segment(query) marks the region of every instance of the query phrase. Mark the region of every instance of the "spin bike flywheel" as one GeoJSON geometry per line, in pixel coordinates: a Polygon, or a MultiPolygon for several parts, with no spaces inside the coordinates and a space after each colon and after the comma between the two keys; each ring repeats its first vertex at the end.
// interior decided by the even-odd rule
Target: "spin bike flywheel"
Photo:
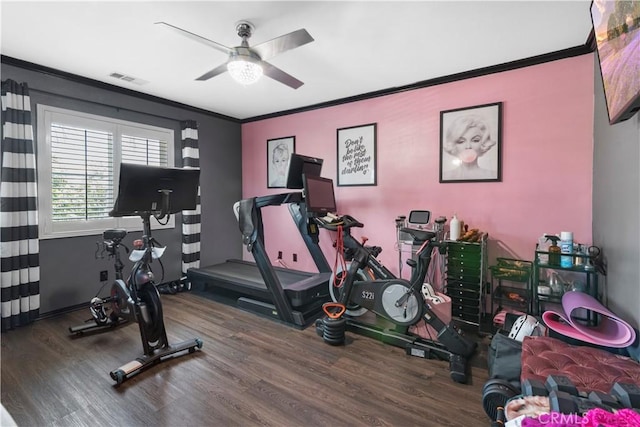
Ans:
{"type": "MultiPolygon", "coordinates": [[[[329,290],[333,302],[339,302],[342,296],[342,292],[344,291],[344,286],[340,285],[343,280],[346,273],[340,266],[336,272],[332,272],[329,282],[329,290]]],[[[369,310],[351,301],[347,301],[345,314],[354,317],[362,316],[369,310]]],[[[355,281],[362,281],[375,280],[372,273],[368,268],[366,272],[362,269],[358,269],[356,275],[355,281]]],[[[349,262],[346,267],[347,271],[349,270],[351,264],[349,262]]]]}
{"type": "Polygon", "coordinates": [[[158,290],[152,282],[148,282],[139,287],[137,294],[141,304],[141,319],[138,320],[145,331],[146,340],[148,345],[153,348],[157,348],[164,345],[164,328],[162,307],[158,290]]]}
{"type": "Polygon", "coordinates": [[[422,304],[418,294],[409,287],[406,282],[397,281],[397,282],[392,281],[384,286],[381,301],[382,307],[388,318],[400,325],[405,326],[411,325],[417,322],[420,318],[422,314],[422,304]]]}

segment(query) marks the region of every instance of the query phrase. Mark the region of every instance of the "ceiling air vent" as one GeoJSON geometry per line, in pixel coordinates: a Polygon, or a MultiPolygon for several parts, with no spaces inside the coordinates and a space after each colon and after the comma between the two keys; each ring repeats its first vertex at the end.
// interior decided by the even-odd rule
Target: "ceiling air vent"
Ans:
{"type": "Polygon", "coordinates": [[[114,78],[139,85],[143,85],[149,83],[148,81],[121,73],[116,72],[112,72],[109,76],[114,78]]]}

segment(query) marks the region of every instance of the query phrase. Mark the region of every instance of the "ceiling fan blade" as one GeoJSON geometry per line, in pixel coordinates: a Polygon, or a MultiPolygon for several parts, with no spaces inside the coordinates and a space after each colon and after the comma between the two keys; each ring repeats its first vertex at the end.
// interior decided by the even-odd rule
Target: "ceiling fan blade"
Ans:
{"type": "Polygon", "coordinates": [[[268,60],[278,54],[298,47],[311,42],[314,40],[310,34],[304,29],[298,30],[273,39],[251,47],[251,50],[257,53],[262,60],[268,60]]]}
{"type": "Polygon", "coordinates": [[[180,28],[165,22],[158,22],[154,23],[163,25],[176,32],[193,40],[218,50],[229,55],[233,50],[230,48],[203,37],[180,28]]]}
{"type": "Polygon", "coordinates": [[[303,85],[304,83],[289,74],[274,66],[264,61],[260,61],[262,66],[264,75],[269,77],[294,89],[296,89],[303,85]]]}
{"type": "Polygon", "coordinates": [[[209,71],[196,79],[196,80],[200,81],[204,81],[223,73],[227,71],[227,63],[225,63],[209,71]]]}

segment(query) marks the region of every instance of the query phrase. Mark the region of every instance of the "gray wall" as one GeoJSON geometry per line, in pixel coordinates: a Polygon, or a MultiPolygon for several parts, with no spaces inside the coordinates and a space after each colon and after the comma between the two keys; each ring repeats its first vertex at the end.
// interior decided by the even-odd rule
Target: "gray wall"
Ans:
{"type": "MultiPolygon", "coordinates": [[[[11,79],[29,84],[34,128],[36,133],[36,107],[39,103],[174,129],[176,143],[175,160],[180,166],[180,120],[193,120],[198,121],[201,175],[201,206],[202,212],[201,265],[205,266],[241,256],[242,247],[237,222],[232,210],[232,204],[241,198],[242,171],[241,158],[241,126],[239,122],[198,111],[132,96],[85,84],[58,76],[7,64],[1,64],[2,80],[11,79]]],[[[99,271],[108,269],[110,279],[113,279],[113,260],[95,258],[96,242],[101,241],[100,235],[82,237],[40,240],[40,268],[41,315],[87,302],[100,290],[99,271]]],[[[180,279],[181,273],[181,217],[177,215],[175,229],[154,232],[154,237],[168,249],[162,259],[165,271],[165,281],[180,279]]],[[[123,242],[130,247],[134,239],[140,237],[141,232],[132,232],[123,242]]],[[[123,250],[126,274],[131,266],[123,250]]],[[[153,263],[154,273],[160,274],[160,265],[153,263]]],[[[102,295],[108,294],[109,284],[103,291],[102,295]]]]}
{"type": "Polygon", "coordinates": [[[640,145],[640,113],[628,120],[614,125],[609,125],[600,71],[596,60],[595,81],[594,160],[593,191],[593,236],[594,244],[602,248],[608,265],[608,274],[605,281],[606,299],[610,309],[628,321],[633,323],[636,328],[640,327],[640,145]]]}

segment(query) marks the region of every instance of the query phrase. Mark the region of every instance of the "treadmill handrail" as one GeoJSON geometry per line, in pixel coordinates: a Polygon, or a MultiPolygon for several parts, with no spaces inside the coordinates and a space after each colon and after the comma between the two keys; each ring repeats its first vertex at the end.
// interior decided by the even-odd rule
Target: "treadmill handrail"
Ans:
{"type": "Polygon", "coordinates": [[[299,203],[304,200],[302,192],[291,192],[287,193],[282,193],[263,196],[257,197],[255,199],[255,204],[257,208],[260,208],[268,206],[276,206],[284,204],[299,203]]]}

